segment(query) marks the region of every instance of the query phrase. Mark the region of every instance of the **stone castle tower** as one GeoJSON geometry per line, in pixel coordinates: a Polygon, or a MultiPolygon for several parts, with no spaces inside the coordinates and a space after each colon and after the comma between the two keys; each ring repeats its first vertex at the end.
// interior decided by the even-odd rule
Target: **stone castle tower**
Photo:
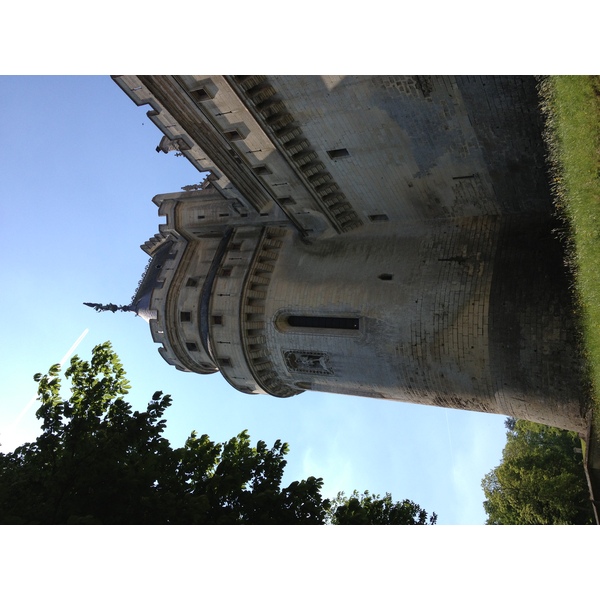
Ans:
{"type": "Polygon", "coordinates": [[[204,183],[153,198],[166,222],[142,247],[152,258],[131,306],[147,320],[162,357],[178,369],[206,374],[218,371],[238,391],[287,397],[309,389],[510,415],[585,433],[587,405],[572,305],[560,244],[555,239],[535,83],[531,77],[117,76],[113,79],[137,105],[150,104],[149,117],[165,135],[156,150],[181,152],[200,171],[210,173],[204,183]]]}

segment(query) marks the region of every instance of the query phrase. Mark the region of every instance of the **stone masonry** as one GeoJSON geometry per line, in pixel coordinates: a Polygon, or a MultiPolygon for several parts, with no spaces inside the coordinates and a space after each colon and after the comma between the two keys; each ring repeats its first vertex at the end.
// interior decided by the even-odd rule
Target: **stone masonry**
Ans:
{"type": "Polygon", "coordinates": [[[147,322],[165,360],[179,369],[206,374],[218,371],[238,391],[284,397],[315,390],[510,415],[586,433],[587,399],[572,300],[560,245],[555,236],[534,77],[368,76],[114,76],[114,80],[137,105],[150,104],[149,117],[164,134],[157,151],[180,151],[206,178],[203,184],[153,198],[166,222],[143,247],[152,260],[131,305],[147,322]]]}

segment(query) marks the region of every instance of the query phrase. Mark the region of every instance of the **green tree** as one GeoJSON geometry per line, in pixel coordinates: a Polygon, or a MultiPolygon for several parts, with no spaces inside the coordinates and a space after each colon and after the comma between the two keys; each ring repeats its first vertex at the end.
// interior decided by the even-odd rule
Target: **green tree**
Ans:
{"type": "Polygon", "coordinates": [[[355,490],[349,498],[342,492],[338,493],[328,512],[328,521],[337,525],[418,525],[435,524],[438,516],[434,513],[428,518],[427,512],[418,505],[409,500],[394,503],[391,494],[387,493],[382,497],[370,493],[366,491],[362,494],[355,490]]]}
{"type": "Polygon", "coordinates": [[[582,455],[575,450],[581,447],[576,433],[522,420],[507,419],[507,440],[501,463],[483,478],[482,485],[485,496],[484,508],[488,516],[487,524],[592,524],[593,517],[588,488],[583,467],[582,455]]]}
{"type": "Polygon", "coordinates": [[[183,448],[172,448],[163,435],[166,423],[162,416],[171,403],[169,396],[157,391],[144,412],[134,411],[124,399],[130,387],[119,359],[108,342],[94,347],[91,363],[74,356],[64,375],[70,382],[70,397],[61,397],[60,365],[52,366],[47,375],[36,374],[41,405],[36,413],[43,431],[35,442],[26,444],[7,454],[0,454],[0,523],[75,524],[319,524],[324,522],[329,502],[321,497],[322,480],[314,477],[294,482],[282,489],[281,484],[288,445],[277,440],[271,449],[261,440],[253,448],[246,430],[224,444],[212,442],[207,435],[190,434],[183,448]]]}

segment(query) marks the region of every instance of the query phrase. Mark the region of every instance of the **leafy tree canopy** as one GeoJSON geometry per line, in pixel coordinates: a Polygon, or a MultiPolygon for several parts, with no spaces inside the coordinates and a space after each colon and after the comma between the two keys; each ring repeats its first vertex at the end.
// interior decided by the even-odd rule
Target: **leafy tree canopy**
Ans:
{"type": "Polygon", "coordinates": [[[172,399],[159,391],[154,394],[145,411],[134,411],[125,398],[130,388],[123,367],[109,342],[94,347],[90,363],[74,356],[64,374],[70,385],[68,398],[61,393],[60,365],[53,365],[46,375],[36,374],[40,404],[36,414],[41,423],[42,432],[34,442],[22,445],[13,452],[0,455],[0,524],[323,524],[434,524],[437,518],[434,512],[428,520],[426,512],[409,500],[394,503],[389,493],[383,497],[355,492],[348,498],[341,492],[333,503],[321,497],[322,479],[313,477],[281,487],[288,446],[278,439],[270,449],[263,440],[252,446],[246,430],[224,443],[215,443],[206,436],[192,432],[182,448],[173,448],[163,434],[166,424],[164,414],[172,399]]]}
{"type": "Polygon", "coordinates": [[[588,488],[583,467],[582,454],[575,451],[582,446],[576,433],[523,420],[507,419],[507,440],[501,464],[488,473],[481,482],[486,499],[483,505],[488,516],[487,524],[591,524],[593,520],[588,488]]]}
{"type": "Polygon", "coordinates": [[[341,491],[328,511],[328,519],[332,524],[345,525],[418,525],[435,524],[438,516],[434,513],[428,518],[427,512],[418,505],[409,500],[394,503],[391,494],[387,493],[382,497],[370,493],[366,491],[362,494],[355,490],[350,497],[346,497],[341,491]]]}
{"type": "Polygon", "coordinates": [[[68,523],[113,524],[323,524],[330,501],[321,498],[322,479],[313,477],[281,487],[288,445],[277,440],[271,449],[261,440],[253,448],[246,430],[224,444],[212,442],[207,435],[190,434],[183,448],[172,448],[163,435],[166,423],[162,415],[171,403],[169,396],[157,391],[144,412],[134,411],[124,399],[130,387],[119,359],[108,342],[94,348],[91,363],[74,356],[65,374],[71,385],[68,399],[61,396],[60,365],[53,365],[47,375],[36,374],[41,405],[37,412],[43,431],[35,442],[26,444],[7,454],[0,454],[0,523],[64,524],[68,523]]]}

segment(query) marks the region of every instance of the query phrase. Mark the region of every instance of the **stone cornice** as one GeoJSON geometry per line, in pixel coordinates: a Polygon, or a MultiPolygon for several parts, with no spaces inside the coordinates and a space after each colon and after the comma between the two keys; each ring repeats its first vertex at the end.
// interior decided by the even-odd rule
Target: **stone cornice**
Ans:
{"type": "Polygon", "coordinates": [[[259,384],[268,394],[278,397],[288,397],[301,393],[301,390],[294,389],[282,381],[270,358],[270,354],[266,344],[266,332],[264,299],[279,252],[282,242],[280,238],[285,234],[285,229],[270,227],[266,227],[263,233],[247,276],[240,304],[241,337],[248,363],[254,377],[259,384]]]}
{"type": "Polygon", "coordinates": [[[300,127],[296,124],[293,116],[287,109],[284,102],[278,97],[276,89],[270,84],[266,76],[253,75],[255,76],[226,76],[227,81],[236,92],[257,121],[262,123],[264,131],[302,180],[325,215],[339,234],[360,227],[363,223],[333,177],[318,158],[317,154],[303,135],[300,127]]]}
{"type": "Polygon", "coordinates": [[[244,197],[258,212],[274,199],[256,176],[244,165],[236,160],[223,136],[207,121],[195,102],[173,76],[139,76],[140,81],[154,96],[161,105],[167,105],[169,112],[195,143],[203,149],[219,167],[226,177],[236,182],[236,187],[244,197]]]}

